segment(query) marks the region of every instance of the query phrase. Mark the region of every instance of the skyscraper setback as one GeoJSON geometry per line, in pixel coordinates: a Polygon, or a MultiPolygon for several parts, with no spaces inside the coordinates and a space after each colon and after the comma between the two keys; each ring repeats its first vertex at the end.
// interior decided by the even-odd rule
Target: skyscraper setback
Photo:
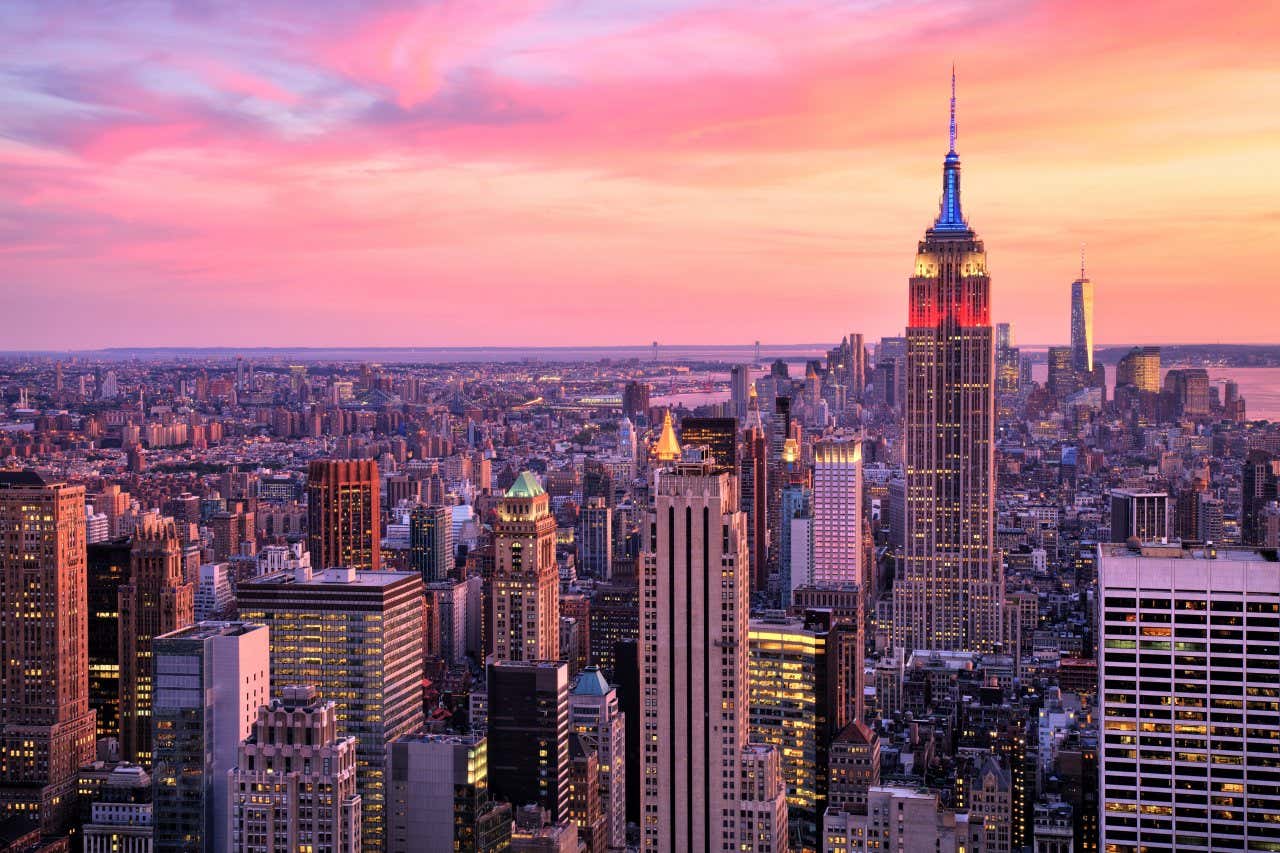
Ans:
{"type": "Polygon", "coordinates": [[[904,568],[894,588],[894,644],[902,649],[987,650],[999,640],[1003,577],[994,539],[995,432],[993,327],[990,318],[990,285],[984,245],[967,223],[961,208],[960,159],[956,151],[955,84],[953,72],[949,150],[944,160],[943,191],[938,217],[919,244],[914,273],[910,280],[907,338],[905,428],[906,495],[904,568]]]}

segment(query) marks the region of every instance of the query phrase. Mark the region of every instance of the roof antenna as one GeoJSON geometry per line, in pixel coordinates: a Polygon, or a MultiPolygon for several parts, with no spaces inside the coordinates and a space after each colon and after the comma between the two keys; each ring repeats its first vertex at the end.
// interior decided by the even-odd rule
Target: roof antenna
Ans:
{"type": "Polygon", "coordinates": [[[1081,265],[1080,279],[1085,281],[1085,243],[1082,242],[1080,251],[1081,265]]]}
{"type": "Polygon", "coordinates": [[[955,154],[956,148],[957,129],[956,124],[956,77],[955,64],[953,60],[951,80],[950,123],[950,152],[955,154]]]}

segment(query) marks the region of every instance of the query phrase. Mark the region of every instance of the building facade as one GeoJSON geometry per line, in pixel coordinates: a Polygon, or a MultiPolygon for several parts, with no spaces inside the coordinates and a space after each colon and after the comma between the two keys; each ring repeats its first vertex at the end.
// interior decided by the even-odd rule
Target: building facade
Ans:
{"type": "Polygon", "coordinates": [[[495,563],[492,581],[494,654],[497,659],[507,661],[547,661],[559,659],[559,576],[555,553],[556,520],[550,511],[549,496],[530,472],[524,471],[506,493],[498,508],[498,520],[494,527],[495,563]]]}
{"type": "Polygon", "coordinates": [[[1275,815],[1280,813],[1280,702],[1280,564],[1263,551],[1170,545],[1125,546],[1100,545],[1099,578],[1100,765],[1099,770],[1100,849],[1121,853],[1263,849],[1278,842],[1275,815]]]}
{"type": "Polygon", "coordinates": [[[307,494],[308,528],[307,542],[312,564],[319,570],[340,566],[375,571],[381,568],[381,533],[380,483],[377,463],[372,460],[327,460],[311,460],[308,471],[307,494]]]}
{"type": "Polygon", "coordinates": [[[155,853],[202,853],[231,849],[230,772],[236,767],[239,744],[249,734],[259,709],[270,698],[270,662],[268,628],[241,622],[205,622],[156,637],[152,642],[155,692],[152,710],[154,741],[152,756],[154,843],[155,853]]]}
{"type": "Polygon", "coordinates": [[[780,801],[784,816],[769,841],[775,851],[786,850],[785,789],[780,776],[760,780],[768,803],[751,800],[757,790],[745,791],[742,771],[748,744],[748,606],[749,586],[746,530],[735,477],[703,461],[676,462],[655,473],[654,506],[643,556],[642,603],[643,752],[641,845],[647,851],[713,851],[721,853],[738,850],[748,817],[763,809],[775,815],[780,801]]]}
{"type": "Polygon", "coordinates": [[[953,77],[950,149],[944,161],[942,200],[939,215],[918,246],[914,275],[910,278],[906,361],[905,452],[906,482],[905,551],[901,575],[894,584],[894,645],[904,649],[993,649],[1001,637],[1002,568],[994,537],[995,457],[994,349],[990,310],[990,284],[983,241],[971,229],[961,210],[960,160],[955,148],[955,98],[953,77]]]}
{"type": "Polygon", "coordinates": [[[420,575],[415,572],[385,572],[330,569],[313,576],[306,567],[294,573],[281,573],[241,584],[238,593],[240,617],[270,626],[272,679],[279,687],[314,685],[320,699],[335,703],[339,736],[357,739],[357,790],[361,798],[361,844],[365,853],[381,853],[385,832],[385,769],[387,745],[401,736],[421,731],[423,724],[422,680],[424,673],[424,593],[420,575]]]}
{"type": "Polygon", "coordinates": [[[85,518],[85,490],[29,471],[0,472],[0,598],[5,606],[0,618],[0,810],[37,816],[42,827],[55,832],[65,826],[74,812],[77,770],[94,755],[95,715],[89,704],[85,518]]]}

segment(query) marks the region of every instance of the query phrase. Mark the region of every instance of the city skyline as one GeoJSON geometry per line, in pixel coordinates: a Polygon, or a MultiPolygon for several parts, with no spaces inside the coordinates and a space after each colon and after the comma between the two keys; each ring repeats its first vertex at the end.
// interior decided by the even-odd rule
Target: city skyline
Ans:
{"type": "Polygon", "coordinates": [[[294,3],[256,4],[250,16],[218,3],[178,9],[115,3],[113,16],[18,2],[0,11],[5,117],[0,124],[0,205],[8,247],[0,257],[0,286],[15,320],[7,345],[15,349],[74,349],[135,345],[320,345],[336,339],[378,345],[614,343],[621,340],[832,339],[850,316],[873,338],[902,330],[903,235],[917,233],[937,192],[934,172],[948,58],[960,67],[960,129],[970,174],[969,211],[1001,248],[994,320],[1013,322],[1022,341],[1067,341],[1066,310],[1079,242],[1088,243],[1100,343],[1218,342],[1267,342],[1268,289],[1241,285],[1267,264],[1275,181],[1252,166],[1267,156],[1275,119],[1259,108],[1269,84],[1266,56],[1235,49],[1241,31],[1261,40],[1280,29],[1280,15],[1259,7],[1168,14],[1157,20],[1105,4],[1038,3],[976,12],[929,2],[890,9],[850,5],[637,2],[589,6],[512,2],[338,5],[308,16],[294,3]],[[235,317],[234,329],[208,323],[210,316],[235,317]]]}

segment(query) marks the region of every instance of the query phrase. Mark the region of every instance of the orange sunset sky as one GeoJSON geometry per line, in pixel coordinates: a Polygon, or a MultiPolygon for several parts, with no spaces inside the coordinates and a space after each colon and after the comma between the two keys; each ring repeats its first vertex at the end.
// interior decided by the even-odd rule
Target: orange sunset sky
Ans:
{"type": "Polygon", "coordinates": [[[301,0],[126,2],[10,0],[0,5],[0,302],[6,322],[0,349],[173,345],[577,345],[834,341],[850,330],[876,337],[902,332],[914,245],[937,212],[952,61],[959,71],[959,136],[965,213],[988,246],[996,320],[1013,322],[1021,344],[1065,342],[1069,292],[1083,242],[1097,293],[1097,339],[1103,344],[1280,340],[1280,5],[1272,3],[916,2],[593,0],[440,0],[426,3],[301,0]]]}

